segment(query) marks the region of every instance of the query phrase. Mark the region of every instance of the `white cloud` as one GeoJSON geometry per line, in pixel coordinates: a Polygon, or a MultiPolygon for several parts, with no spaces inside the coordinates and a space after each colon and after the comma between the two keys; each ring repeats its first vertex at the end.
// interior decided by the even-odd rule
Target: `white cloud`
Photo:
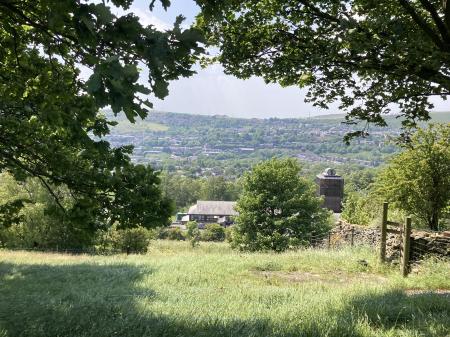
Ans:
{"type": "Polygon", "coordinates": [[[139,19],[140,23],[144,26],[152,25],[153,26],[158,30],[163,31],[168,30],[173,26],[169,24],[158,18],[154,15],[153,15],[148,8],[144,10],[136,7],[132,7],[131,10],[135,15],[139,17],[139,19]]]}
{"type": "Polygon", "coordinates": [[[170,29],[172,25],[160,19],[154,15],[152,13],[148,8],[142,9],[138,7],[133,6],[126,11],[121,8],[111,7],[111,10],[115,15],[120,16],[132,13],[138,17],[140,22],[143,26],[147,26],[152,25],[158,30],[163,31],[170,29]]]}

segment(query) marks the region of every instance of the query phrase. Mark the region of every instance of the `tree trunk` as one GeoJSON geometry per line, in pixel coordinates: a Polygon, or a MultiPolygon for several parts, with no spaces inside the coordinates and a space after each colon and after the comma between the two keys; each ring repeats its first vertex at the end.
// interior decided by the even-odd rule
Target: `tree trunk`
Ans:
{"type": "Polygon", "coordinates": [[[433,212],[430,219],[429,217],[429,222],[428,224],[430,229],[434,231],[438,231],[439,229],[439,215],[437,211],[433,211],[433,212]]]}

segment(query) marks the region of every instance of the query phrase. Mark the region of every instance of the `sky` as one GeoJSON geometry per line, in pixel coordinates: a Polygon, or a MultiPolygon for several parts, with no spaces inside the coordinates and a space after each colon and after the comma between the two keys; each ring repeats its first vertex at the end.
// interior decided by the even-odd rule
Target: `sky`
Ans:
{"type": "MultiPolygon", "coordinates": [[[[197,74],[187,78],[183,78],[171,83],[169,89],[169,95],[163,100],[152,99],[155,110],[196,114],[215,115],[226,115],[234,117],[253,118],[267,118],[271,117],[288,118],[302,117],[336,113],[340,113],[336,106],[332,106],[327,110],[318,109],[303,101],[307,90],[296,87],[283,88],[276,84],[267,84],[260,78],[251,78],[247,80],[243,80],[224,74],[222,67],[218,64],[204,69],[196,66],[197,74]]],[[[181,14],[186,17],[186,25],[192,23],[199,9],[193,0],[171,0],[172,4],[166,12],[161,5],[157,5],[151,13],[148,7],[150,0],[135,0],[130,10],[140,18],[141,23],[146,25],[151,24],[162,30],[171,27],[177,15],[181,14]]],[[[449,103],[435,99],[435,111],[449,111],[449,103]]]]}

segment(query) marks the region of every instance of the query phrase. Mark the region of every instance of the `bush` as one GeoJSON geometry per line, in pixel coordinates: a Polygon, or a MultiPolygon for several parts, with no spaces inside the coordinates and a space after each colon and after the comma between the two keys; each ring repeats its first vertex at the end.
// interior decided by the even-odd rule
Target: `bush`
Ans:
{"type": "Polygon", "coordinates": [[[150,243],[151,237],[151,233],[146,229],[142,227],[138,227],[136,228],[126,229],[122,230],[118,230],[118,239],[116,244],[119,249],[123,252],[130,253],[145,253],[148,251],[148,247],[150,243]]]}
{"type": "Polygon", "coordinates": [[[145,253],[148,251],[148,247],[153,236],[151,231],[142,227],[118,230],[115,226],[106,231],[100,231],[97,233],[95,245],[96,250],[101,253],[107,253],[119,250],[128,253],[145,253]]]}
{"type": "Polygon", "coordinates": [[[192,247],[194,247],[198,245],[200,240],[200,231],[198,227],[198,225],[196,221],[189,221],[187,224],[187,231],[186,236],[189,240],[191,244],[192,247]]]}
{"type": "Polygon", "coordinates": [[[150,242],[151,236],[149,230],[142,227],[133,228],[123,229],[116,231],[116,235],[112,235],[114,248],[118,249],[127,254],[132,253],[138,254],[147,253],[150,242]]]}
{"type": "Polygon", "coordinates": [[[225,239],[225,230],[221,225],[217,224],[207,224],[202,234],[202,240],[207,241],[224,241],[225,239]]]}
{"type": "Polygon", "coordinates": [[[166,230],[166,238],[170,240],[174,240],[183,241],[185,240],[185,237],[183,233],[180,228],[170,228],[166,230]]]}

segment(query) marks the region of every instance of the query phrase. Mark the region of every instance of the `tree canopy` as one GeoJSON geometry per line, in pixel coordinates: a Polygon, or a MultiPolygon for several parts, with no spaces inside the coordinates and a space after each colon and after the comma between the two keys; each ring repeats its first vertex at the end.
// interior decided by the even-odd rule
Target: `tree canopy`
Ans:
{"type": "MultiPolygon", "coordinates": [[[[0,171],[7,170],[19,180],[35,176],[47,189],[63,211],[77,218],[81,212],[112,221],[119,220],[128,225],[148,225],[156,219],[167,221],[171,208],[168,201],[163,198],[158,187],[160,180],[151,168],[133,165],[130,161],[131,147],[112,148],[102,137],[107,134],[112,123],[107,121],[99,110],[110,107],[115,114],[123,112],[131,122],[138,117],[145,117],[152,104],[143,97],[150,94],[163,99],[168,93],[169,81],[194,74],[191,68],[201,50],[201,36],[196,29],[182,29],[182,16],[177,19],[172,29],[160,31],[151,25],[143,27],[135,14],[114,15],[107,3],[90,3],[86,1],[59,0],[13,1],[0,1],[0,171]],[[68,187],[75,202],[69,210],[63,206],[53,188],[62,184],[68,187]],[[140,73],[148,73],[147,86],[140,83],[140,73]],[[85,81],[79,69],[90,77],[85,81]]],[[[125,11],[132,5],[133,0],[111,0],[111,4],[125,11]]],[[[164,8],[170,4],[169,0],[160,0],[164,8]]],[[[159,2],[154,0],[150,2],[150,10],[159,2]]]]}
{"type": "Polygon", "coordinates": [[[328,1],[308,0],[195,0],[202,9],[196,24],[208,34],[210,43],[219,47],[218,59],[229,73],[241,78],[260,76],[267,82],[275,82],[285,86],[309,87],[307,100],[322,108],[327,108],[331,103],[339,102],[339,108],[347,112],[346,118],[348,123],[366,121],[365,126],[349,134],[347,138],[366,134],[370,123],[386,126],[383,115],[391,111],[393,102],[398,105],[401,113],[405,118],[403,122],[405,129],[416,125],[417,121],[429,119],[429,109],[433,107],[429,100],[431,96],[447,97],[450,93],[450,2],[438,0],[332,0],[328,1]]]}
{"type": "Polygon", "coordinates": [[[321,207],[322,200],[315,195],[315,191],[312,185],[299,175],[301,169],[297,159],[273,159],[260,163],[243,177],[243,191],[237,202],[236,210],[240,213],[236,218],[231,237],[232,246],[239,249],[252,251],[261,250],[268,250],[281,251],[308,243],[315,237],[320,237],[328,230],[328,211],[321,207]]]}
{"type": "Polygon", "coordinates": [[[382,196],[388,201],[393,202],[395,207],[405,212],[413,215],[432,230],[438,230],[446,208],[450,208],[450,147],[450,124],[445,125],[431,125],[426,129],[421,129],[413,136],[411,144],[401,153],[393,157],[387,166],[376,179],[375,188],[376,194],[382,196]]]}

